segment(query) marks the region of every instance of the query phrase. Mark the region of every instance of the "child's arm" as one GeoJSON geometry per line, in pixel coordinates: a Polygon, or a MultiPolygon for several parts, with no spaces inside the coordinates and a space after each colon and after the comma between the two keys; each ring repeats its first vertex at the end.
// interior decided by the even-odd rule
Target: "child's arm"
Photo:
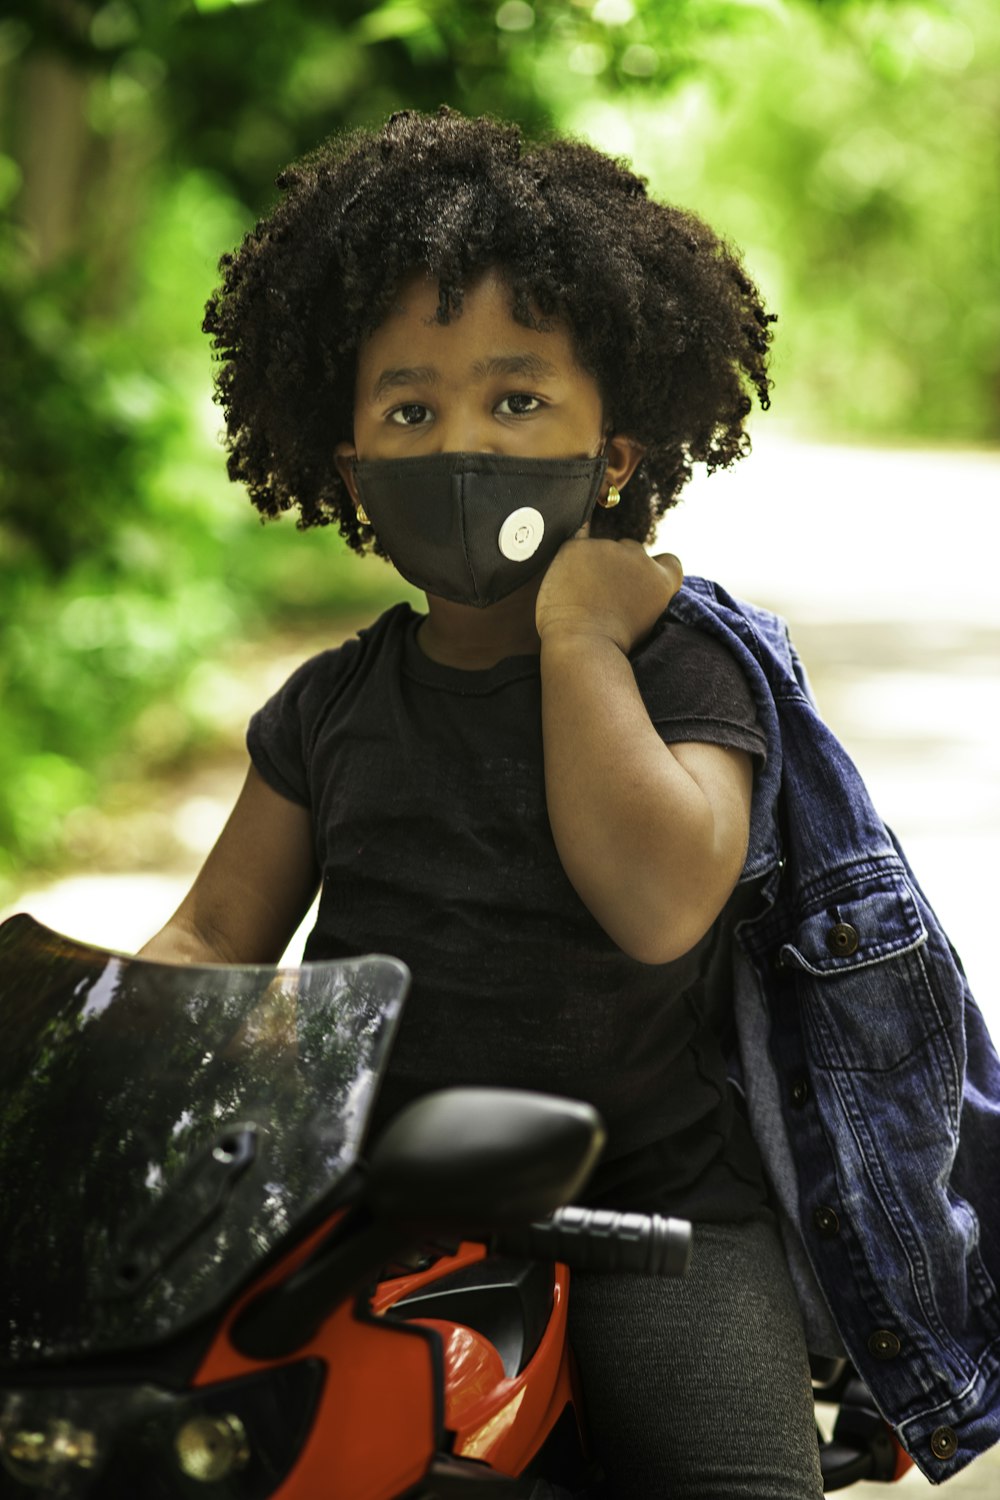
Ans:
{"type": "Polygon", "coordinates": [[[318,886],[309,811],[276,793],[252,767],[228,821],[190,891],[169,921],[140,951],[138,956],[177,963],[277,963],[309,906],[318,886]]]}
{"type": "Polygon", "coordinates": [[[701,743],[666,746],[646,713],[627,654],[651,629],[681,583],[680,565],[671,557],[658,564],[637,543],[581,539],[566,543],[548,570],[537,600],[536,621],[541,639],[542,705],[547,807],[559,857],[578,894],[610,937],[630,956],[647,963],[664,963],[688,951],[710,927],[738,880],[747,849],[752,774],[750,757],[743,752],[701,743]]]}

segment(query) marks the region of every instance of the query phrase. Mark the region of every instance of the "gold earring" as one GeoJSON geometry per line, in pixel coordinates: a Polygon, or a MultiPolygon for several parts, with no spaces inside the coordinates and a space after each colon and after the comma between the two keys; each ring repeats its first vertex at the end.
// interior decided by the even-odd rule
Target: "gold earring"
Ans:
{"type": "Polygon", "coordinates": [[[602,508],[610,509],[615,507],[621,502],[621,494],[615,485],[611,484],[605,497],[599,500],[598,503],[602,508]]]}
{"type": "Polygon", "coordinates": [[[360,502],[356,504],[356,516],[360,525],[365,526],[371,526],[370,518],[360,502]]]}

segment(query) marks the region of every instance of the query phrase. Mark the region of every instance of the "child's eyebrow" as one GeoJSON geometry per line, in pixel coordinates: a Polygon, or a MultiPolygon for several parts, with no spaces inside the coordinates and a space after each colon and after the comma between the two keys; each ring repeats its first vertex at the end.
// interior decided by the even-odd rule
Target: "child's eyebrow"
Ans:
{"type": "Polygon", "coordinates": [[[428,366],[421,367],[401,367],[384,369],[379,376],[372,391],[372,400],[377,401],[384,393],[399,386],[434,383],[439,379],[437,370],[428,366]]]}
{"type": "MultiPolygon", "coordinates": [[[[541,356],[530,352],[497,355],[478,361],[472,366],[471,375],[475,380],[501,375],[554,376],[558,374],[557,368],[541,356]]],[[[389,390],[402,386],[418,384],[435,384],[440,378],[438,370],[431,366],[387,368],[381,372],[374,386],[371,399],[376,402],[389,390]]]]}

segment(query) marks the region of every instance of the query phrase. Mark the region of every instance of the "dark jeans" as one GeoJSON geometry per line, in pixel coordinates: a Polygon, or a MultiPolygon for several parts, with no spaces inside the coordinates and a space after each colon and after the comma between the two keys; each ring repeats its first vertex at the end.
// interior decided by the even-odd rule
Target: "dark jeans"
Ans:
{"type": "Polygon", "coordinates": [[[573,1273],[569,1297],[570,1334],[580,1369],[586,1423],[596,1458],[607,1472],[607,1500],[820,1500],[822,1490],[810,1376],[800,1317],[776,1229],[764,1224],[696,1225],[690,1270],[685,1278],[671,1279],[573,1273]]]}

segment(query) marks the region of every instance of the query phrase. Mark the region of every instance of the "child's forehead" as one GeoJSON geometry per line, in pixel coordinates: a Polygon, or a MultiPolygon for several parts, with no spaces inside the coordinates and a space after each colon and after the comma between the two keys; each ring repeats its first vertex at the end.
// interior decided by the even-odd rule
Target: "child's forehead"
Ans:
{"type": "Polygon", "coordinates": [[[510,280],[502,268],[491,267],[469,278],[463,285],[461,310],[451,310],[447,323],[440,320],[441,291],[438,277],[424,270],[414,272],[404,280],[379,324],[366,336],[359,349],[359,365],[369,365],[389,350],[416,345],[426,351],[437,351],[443,359],[468,355],[477,350],[492,357],[506,349],[533,352],[538,362],[557,366],[567,360],[576,364],[575,345],[568,324],[557,318],[546,318],[542,327],[534,327],[515,317],[515,294],[510,280]]]}
{"type": "MultiPolygon", "coordinates": [[[[377,326],[368,336],[372,337],[392,319],[415,319],[443,326],[438,320],[437,315],[441,301],[442,282],[438,275],[425,268],[417,268],[404,277],[377,326]]],[[[509,277],[502,267],[491,266],[469,275],[459,284],[464,305],[470,301],[490,300],[499,309],[505,306],[513,322],[514,291],[509,277]]],[[[455,320],[460,314],[451,313],[455,320]]]]}

